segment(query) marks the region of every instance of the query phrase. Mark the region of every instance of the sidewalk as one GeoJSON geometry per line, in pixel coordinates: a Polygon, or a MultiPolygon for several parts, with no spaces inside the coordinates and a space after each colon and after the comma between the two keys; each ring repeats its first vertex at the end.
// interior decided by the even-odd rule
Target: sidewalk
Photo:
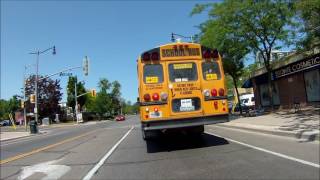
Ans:
{"type": "Polygon", "coordinates": [[[268,134],[278,135],[282,136],[293,137],[303,141],[308,141],[319,140],[320,117],[320,113],[319,109],[311,109],[307,110],[303,110],[299,113],[295,113],[291,111],[280,111],[264,115],[253,117],[238,117],[232,116],[230,122],[221,124],[217,124],[217,126],[227,127],[252,131],[268,134]]]}
{"type": "Polygon", "coordinates": [[[0,135],[0,140],[1,142],[5,141],[19,138],[26,137],[32,135],[28,132],[1,132],[0,135]]]}
{"type": "MultiPolygon", "coordinates": [[[[16,129],[13,129],[12,126],[6,126],[4,127],[0,127],[0,140],[1,142],[9,140],[21,138],[33,135],[36,135],[34,134],[30,134],[30,130],[28,125],[27,128],[27,132],[24,126],[16,126],[16,129]]],[[[78,124],[74,122],[61,123],[57,124],[45,125],[39,125],[38,127],[39,131],[38,135],[39,134],[47,133],[51,128],[60,128],[74,126],[90,125],[100,123],[106,122],[104,121],[89,121],[91,122],[87,122],[78,124]]]]}
{"type": "MultiPolygon", "coordinates": [[[[0,141],[3,142],[9,140],[11,140],[26,137],[33,135],[36,135],[34,134],[30,134],[30,130],[29,126],[27,126],[27,130],[26,132],[25,126],[21,126],[17,125],[15,130],[12,126],[8,126],[2,127],[0,129],[0,141]]],[[[44,126],[40,125],[38,126],[39,132],[38,134],[42,134],[47,132],[48,129],[53,128],[57,128],[70,126],[77,125],[73,122],[68,123],[55,124],[44,126]]]]}

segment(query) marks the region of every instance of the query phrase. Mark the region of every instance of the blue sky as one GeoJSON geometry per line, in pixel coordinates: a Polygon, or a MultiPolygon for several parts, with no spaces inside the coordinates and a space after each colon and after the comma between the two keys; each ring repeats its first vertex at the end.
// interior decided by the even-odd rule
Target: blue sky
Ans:
{"type": "MultiPolygon", "coordinates": [[[[196,26],[207,19],[207,14],[190,17],[189,14],[196,3],[206,3],[206,1],[179,1],[174,1],[49,1],[1,1],[1,98],[8,99],[15,94],[20,94],[23,80],[24,65],[34,64],[36,60],[35,56],[27,53],[38,50],[43,50],[54,45],[56,46],[57,53],[54,57],[51,53],[42,54],[40,58],[39,71],[41,75],[51,74],[67,67],[80,66],[84,56],[88,56],[90,60],[90,69],[89,76],[84,77],[81,69],[71,72],[86,82],[86,88],[97,88],[97,84],[100,78],[106,78],[111,81],[118,80],[122,86],[122,96],[127,100],[135,101],[137,94],[136,59],[141,52],[169,42],[171,32],[189,36],[199,32],[196,26]]],[[[67,77],[54,76],[54,78],[60,79],[64,95],[62,100],[66,99],[66,93],[67,77]]],[[[27,70],[27,74],[35,73],[35,69],[31,67],[27,70]]]]}

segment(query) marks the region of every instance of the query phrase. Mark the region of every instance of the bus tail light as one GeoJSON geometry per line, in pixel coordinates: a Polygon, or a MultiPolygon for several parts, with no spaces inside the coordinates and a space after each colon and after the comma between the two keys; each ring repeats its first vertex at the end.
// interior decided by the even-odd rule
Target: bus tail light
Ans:
{"type": "Polygon", "coordinates": [[[151,99],[150,94],[145,94],[144,97],[145,102],[146,101],[150,101],[151,99]]]}
{"type": "Polygon", "coordinates": [[[212,97],[213,96],[217,96],[217,90],[216,89],[212,89],[211,92],[212,97]]]}
{"type": "Polygon", "coordinates": [[[168,95],[167,93],[163,92],[159,95],[161,96],[161,100],[163,101],[167,101],[168,95]]]}
{"type": "Polygon", "coordinates": [[[214,101],[214,105],[215,109],[218,109],[218,102],[216,101],[214,101]]]}
{"type": "Polygon", "coordinates": [[[159,60],[159,53],[157,52],[153,52],[151,55],[151,60],[159,60]]]}
{"type": "Polygon", "coordinates": [[[158,93],[154,93],[152,96],[152,98],[154,101],[158,101],[159,99],[159,94],[158,93]]]}
{"type": "Polygon", "coordinates": [[[156,106],[154,109],[154,112],[158,112],[159,110],[156,106]]]}
{"type": "Polygon", "coordinates": [[[205,97],[209,97],[210,95],[210,91],[207,89],[206,88],[203,92],[203,93],[205,97]]]}
{"type": "Polygon", "coordinates": [[[219,96],[224,96],[225,91],[223,90],[225,89],[220,88],[219,91],[219,96]]]}

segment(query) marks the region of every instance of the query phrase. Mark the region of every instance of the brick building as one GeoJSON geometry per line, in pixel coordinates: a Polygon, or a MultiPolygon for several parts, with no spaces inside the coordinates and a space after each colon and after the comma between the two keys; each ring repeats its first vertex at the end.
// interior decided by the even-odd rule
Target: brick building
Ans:
{"type": "MultiPolygon", "coordinates": [[[[302,106],[314,105],[319,106],[320,104],[320,53],[300,54],[299,55],[295,54],[285,58],[284,60],[273,63],[272,80],[274,81],[273,96],[273,101],[275,105],[283,109],[293,108],[294,104],[298,103],[302,106]]],[[[246,88],[253,87],[255,96],[255,101],[256,107],[268,107],[270,103],[268,92],[268,82],[267,73],[265,68],[261,68],[252,74],[252,77],[242,86],[246,88]]]]}

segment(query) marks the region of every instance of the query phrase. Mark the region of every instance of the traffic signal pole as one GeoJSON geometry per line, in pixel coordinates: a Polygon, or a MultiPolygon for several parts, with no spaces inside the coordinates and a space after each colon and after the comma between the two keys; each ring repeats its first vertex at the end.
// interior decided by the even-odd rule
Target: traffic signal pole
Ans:
{"type": "Polygon", "coordinates": [[[76,77],[75,85],[74,90],[75,88],[75,115],[77,122],[78,120],[77,116],[78,112],[78,108],[77,105],[78,107],[77,102],[77,79],[76,77]]]}

